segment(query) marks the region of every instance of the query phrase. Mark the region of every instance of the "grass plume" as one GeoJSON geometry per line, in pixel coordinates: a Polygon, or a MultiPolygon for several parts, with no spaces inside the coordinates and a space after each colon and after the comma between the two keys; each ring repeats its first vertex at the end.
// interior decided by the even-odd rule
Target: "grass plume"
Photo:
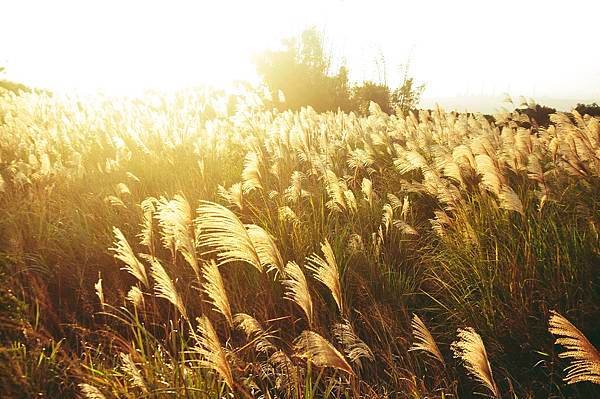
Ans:
{"type": "Polygon", "coordinates": [[[319,367],[327,367],[342,370],[353,376],[354,374],[353,370],[344,357],[332,344],[316,332],[310,331],[305,331],[294,341],[294,347],[296,356],[307,360],[319,367]]]}
{"type": "Polygon", "coordinates": [[[321,249],[324,255],[325,259],[316,254],[311,255],[308,259],[308,264],[307,268],[313,272],[314,277],[329,289],[336,303],[341,314],[344,315],[344,305],[343,301],[339,270],[332,247],[327,239],[321,244],[321,249]]]}
{"type": "Polygon", "coordinates": [[[422,320],[414,313],[411,323],[413,334],[413,342],[411,350],[417,350],[424,351],[444,365],[445,363],[442,355],[431,333],[422,320]]]}
{"type": "Polygon", "coordinates": [[[589,341],[584,334],[565,318],[557,312],[552,311],[549,321],[549,332],[557,337],[555,344],[564,346],[566,350],[558,355],[562,358],[570,359],[570,364],[565,370],[567,374],[564,379],[569,384],[587,381],[596,384],[600,384],[600,353],[589,341]]]}
{"type": "Polygon", "coordinates": [[[204,284],[203,288],[205,293],[206,293],[214,307],[214,310],[222,314],[225,318],[230,326],[233,327],[233,319],[230,304],[219,268],[215,261],[211,259],[210,261],[204,263],[202,274],[204,278],[204,284]]]}
{"type": "Polygon", "coordinates": [[[145,267],[138,259],[120,229],[113,227],[113,232],[115,239],[115,247],[109,249],[115,253],[114,257],[122,261],[125,265],[123,269],[131,274],[146,287],[149,287],[148,279],[145,267]]]}
{"type": "Polygon", "coordinates": [[[464,366],[469,374],[476,380],[485,386],[492,394],[496,398],[500,398],[500,393],[493,377],[492,371],[484,344],[479,334],[476,333],[474,329],[470,328],[458,329],[458,339],[451,346],[455,357],[463,362],[464,366]]]}

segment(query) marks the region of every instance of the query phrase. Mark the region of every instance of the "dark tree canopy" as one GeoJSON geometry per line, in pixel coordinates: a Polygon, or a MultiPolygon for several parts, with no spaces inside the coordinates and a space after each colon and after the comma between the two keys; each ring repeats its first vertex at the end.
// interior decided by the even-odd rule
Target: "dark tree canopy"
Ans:
{"type": "MultiPolygon", "coordinates": [[[[550,119],[550,115],[556,113],[556,109],[547,106],[536,104],[531,104],[524,108],[519,108],[515,110],[520,113],[528,116],[531,121],[531,127],[535,129],[542,127],[548,127],[551,123],[550,119]]],[[[529,128],[530,126],[523,126],[529,128]]]]}
{"type": "Polygon", "coordinates": [[[579,114],[584,115],[588,115],[594,117],[600,116],[600,104],[599,106],[596,102],[592,102],[594,103],[588,104],[578,103],[575,109],[579,114]]]}

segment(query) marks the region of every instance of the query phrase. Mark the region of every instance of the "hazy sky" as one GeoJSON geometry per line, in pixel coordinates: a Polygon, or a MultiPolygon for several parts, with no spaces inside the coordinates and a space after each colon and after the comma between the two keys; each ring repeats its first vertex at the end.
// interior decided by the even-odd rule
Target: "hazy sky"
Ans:
{"type": "Polygon", "coordinates": [[[600,52],[597,47],[600,1],[465,1],[352,1],[346,0],[316,1],[182,1],[2,0],[0,31],[0,65],[7,66],[5,77],[53,89],[105,90],[122,93],[147,87],[171,88],[204,83],[222,85],[233,79],[255,79],[251,55],[264,49],[278,47],[283,37],[297,34],[307,25],[315,25],[326,34],[327,47],[340,60],[345,59],[354,80],[384,79],[383,67],[377,67],[378,60],[385,59],[387,81],[392,85],[400,80],[399,65],[411,59],[411,74],[426,85],[426,97],[511,93],[516,95],[590,99],[600,99],[600,52]]]}

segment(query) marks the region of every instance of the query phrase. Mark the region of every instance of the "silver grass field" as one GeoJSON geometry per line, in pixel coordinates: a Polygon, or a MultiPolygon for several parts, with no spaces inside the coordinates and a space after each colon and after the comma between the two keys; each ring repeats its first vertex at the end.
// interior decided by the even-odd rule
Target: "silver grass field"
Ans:
{"type": "Polygon", "coordinates": [[[6,397],[89,398],[576,398],[600,398],[600,120],[577,112],[553,114],[548,128],[529,128],[527,116],[502,110],[491,119],[479,114],[458,114],[437,109],[390,117],[372,102],[368,115],[317,113],[308,106],[297,112],[268,110],[253,96],[233,114],[216,106],[216,117],[208,119],[203,111],[219,99],[207,94],[189,91],[137,99],[0,93],[0,388],[6,397]]]}

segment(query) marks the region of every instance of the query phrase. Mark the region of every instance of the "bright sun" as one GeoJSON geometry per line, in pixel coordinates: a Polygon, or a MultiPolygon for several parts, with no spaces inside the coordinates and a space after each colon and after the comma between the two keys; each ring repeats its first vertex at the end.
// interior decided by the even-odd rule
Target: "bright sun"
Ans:
{"type": "Polygon", "coordinates": [[[147,88],[169,89],[206,84],[224,86],[235,80],[258,81],[251,60],[253,54],[279,46],[282,38],[294,36],[312,24],[323,32],[327,42],[325,47],[338,63],[343,60],[350,69],[350,79],[356,81],[385,81],[392,86],[400,82],[399,66],[410,59],[412,72],[418,81],[426,84],[425,96],[441,97],[468,94],[497,94],[510,92],[514,95],[589,98],[598,96],[600,55],[592,45],[600,3],[583,0],[572,0],[569,7],[555,7],[550,2],[506,0],[492,6],[471,0],[407,2],[376,0],[365,2],[357,0],[237,0],[202,1],[198,0],[88,0],[3,0],[0,28],[0,66],[6,67],[6,78],[54,90],[100,90],[117,93],[131,93],[147,88]],[[563,56],[568,52],[579,57],[563,56]]]}
{"type": "Polygon", "coordinates": [[[92,91],[98,89],[114,93],[131,93],[147,88],[169,89],[201,84],[223,86],[235,79],[254,80],[255,74],[251,59],[253,54],[278,44],[283,36],[297,33],[292,30],[301,28],[301,21],[287,25],[280,23],[265,24],[265,18],[258,18],[254,7],[244,2],[194,2],[176,1],[165,3],[133,1],[83,2],[61,0],[54,2],[15,2],[11,9],[15,16],[27,16],[27,29],[22,18],[10,18],[11,32],[19,32],[17,40],[8,41],[6,54],[14,55],[7,66],[25,80],[55,89],[92,91]]]}

